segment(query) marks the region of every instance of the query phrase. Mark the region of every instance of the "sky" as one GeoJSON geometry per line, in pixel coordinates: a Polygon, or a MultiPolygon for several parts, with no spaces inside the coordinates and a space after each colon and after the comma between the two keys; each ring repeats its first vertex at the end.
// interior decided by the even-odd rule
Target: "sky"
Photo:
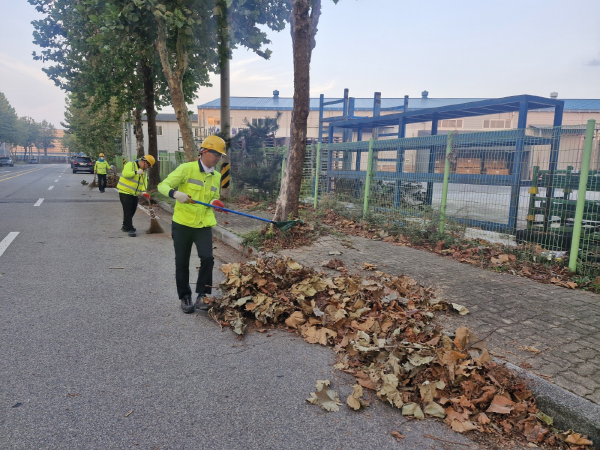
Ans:
{"type": "MultiPolygon", "coordinates": [[[[311,96],[342,97],[344,88],[349,88],[349,96],[371,98],[377,90],[384,98],[419,97],[427,89],[430,98],[490,98],[526,94],[548,97],[555,90],[561,98],[600,98],[600,0],[340,0],[337,5],[330,0],[324,0],[311,65],[311,96]]],[[[0,87],[19,116],[30,116],[37,121],[47,120],[59,128],[63,120],[65,93],[53,84],[42,70],[42,63],[33,60],[31,54],[38,49],[33,43],[31,21],[42,18],[26,0],[0,0],[0,87]]],[[[293,65],[289,27],[280,33],[268,32],[273,44],[267,45],[273,52],[270,60],[265,60],[244,49],[235,50],[231,64],[231,96],[269,97],[276,88],[282,97],[293,97],[293,65]]],[[[202,87],[190,109],[219,97],[219,78],[212,78],[213,87],[202,87]]]]}

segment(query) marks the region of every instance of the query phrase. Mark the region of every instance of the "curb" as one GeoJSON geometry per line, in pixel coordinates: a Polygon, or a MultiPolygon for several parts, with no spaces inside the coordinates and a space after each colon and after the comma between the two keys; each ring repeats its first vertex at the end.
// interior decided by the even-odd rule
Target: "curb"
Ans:
{"type": "MultiPolygon", "coordinates": [[[[534,395],[539,409],[554,419],[554,426],[562,430],[572,429],[579,433],[586,434],[596,448],[600,448],[600,406],[523,369],[508,362],[498,361],[524,379],[528,387],[534,395]]],[[[239,250],[249,256],[248,249],[241,245],[242,239],[235,234],[216,225],[213,229],[213,236],[228,245],[239,250]]],[[[164,202],[159,202],[160,207],[172,213],[173,209],[170,205],[164,202]]]]}
{"type": "Polygon", "coordinates": [[[539,409],[554,419],[554,426],[562,430],[567,430],[571,429],[579,433],[586,434],[596,448],[600,448],[600,406],[575,394],[523,369],[508,362],[503,362],[507,367],[525,380],[529,389],[533,392],[539,409]]]}

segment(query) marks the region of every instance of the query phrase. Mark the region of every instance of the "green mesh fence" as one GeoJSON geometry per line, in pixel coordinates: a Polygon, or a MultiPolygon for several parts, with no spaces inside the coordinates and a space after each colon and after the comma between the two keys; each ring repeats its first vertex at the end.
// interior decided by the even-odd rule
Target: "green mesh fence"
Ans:
{"type": "MultiPolygon", "coordinates": [[[[510,246],[523,244],[530,249],[532,259],[564,257],[571,249],[586,129],[584,125],[467,133],[372,141],[372,171],[367,174],[369,142],[324,144],[321,151],[321,168],[318,181],[318,202],[327,196],[343,203],[347,209],[363,212],[371,219],[397,227],[430,227],[440,223],[440,215],[443,224],[451,224],[467,238],[480,238],[510,246]],[[447,167],[448,185],[444,191],[444,173],[447,167]],[[367,176],[369,188],[366,192],[367,176]]],[[[592,142],[590,170],[586,188],[577,266],[579,272],[592,275],[600,274],[600,167],[600,155],[597,139],[592,142]]]]}

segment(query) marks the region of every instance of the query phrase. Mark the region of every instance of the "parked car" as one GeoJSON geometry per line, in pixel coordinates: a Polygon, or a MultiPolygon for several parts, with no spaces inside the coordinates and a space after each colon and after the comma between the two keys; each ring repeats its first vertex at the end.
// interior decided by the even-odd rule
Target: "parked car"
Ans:
{"type": "Polygon", "coordinates": [[[78,171],[83,171],[91,173],[95,172],[94,171],[94,162],[88,157],[83,157],[79,156],[74,158],[73,163],[73,173],[76,173],[78,171]]]}
{"type": "Polygon", "coordinates": [[[13,160],[9,157],[3,156],[1,157],[0,158],[0,166],[4,166],[4,165],[12,167],[14,166],[13,160]]]}
{"type": "Polygon", "coordinates": [[[29,164],[38,164],[38,160],[34,158],[29,160],[29,164]]]}

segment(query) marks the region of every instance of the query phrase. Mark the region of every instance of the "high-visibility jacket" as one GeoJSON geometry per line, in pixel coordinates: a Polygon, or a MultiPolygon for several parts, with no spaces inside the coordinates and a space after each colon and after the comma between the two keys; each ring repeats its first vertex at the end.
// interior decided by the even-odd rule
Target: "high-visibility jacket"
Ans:
{"type": "MultiPolygon", "coordinates": [[[[194,200],[210,203],[212,200],[219,199],[220,195],[220,188],[221,174],[215,171],[211,173],[205,172],[201,165],[200,161],[196,161],[183,164],[169,174],[167,178],[158,185],[158,191],[162,194],[166,196],[175,190],[188,194],[194,200]]],[[[174,222],[194,228],[214,227],[217,224],[213,209],[205,206],[193,203],[182,203],[176,202],[173,218],[174,222]]]]}
{"type": "Polygon", "coordinates": [[[147,190],[147,175],[144,171],[143,175],[137,174],[137,170],[140,168],[136,160],[126,164],[123,169],[122,174],[117,185],[118,191],[125,194],[137,196],[147,190]]]}
{"type": "Polygon", "coordinates": [[[105,175],[110,168],[110,165],[105,161],[96,161],[94,168],[94,172],[100,174],[105,175]]]}

